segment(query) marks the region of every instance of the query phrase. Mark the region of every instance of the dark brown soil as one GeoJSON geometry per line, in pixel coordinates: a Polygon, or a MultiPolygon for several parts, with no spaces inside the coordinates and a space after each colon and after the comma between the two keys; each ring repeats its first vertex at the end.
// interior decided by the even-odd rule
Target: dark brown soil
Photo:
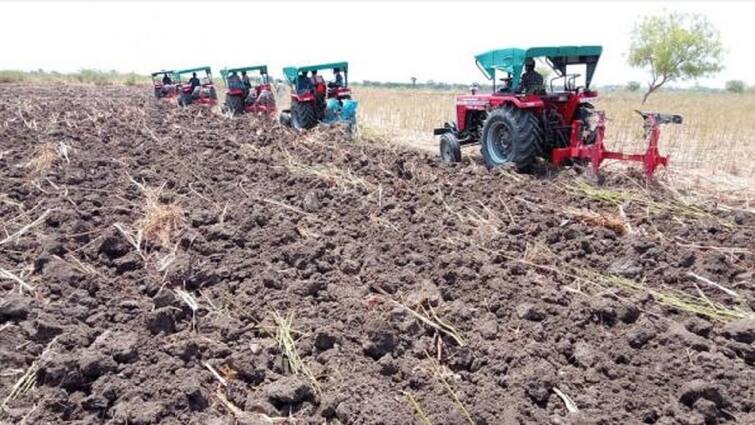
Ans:
{"type": "Polygon", "coordinates": [[[567,189],[584,181],[571,169],[547,178],[488,172],[477,164],[444,166],[432,155],[400,150],[380,141],[348,142],[334,130],[298,135],[277,125],[245,117],[231,120],[197,107],[181,110],[151,100],[147,89],[4,86],[0,109],[0,242],[32,223],[21,235],[0,244],[0,395],[4,401],[0,423],[151,424],[255,424],[274,423],[331,424],[654,424],[755,423],[755,292],[753,288],[755,217],[750,212],[707,203],[702,211],[672,208],[673,194],[642,188],[639,179],[609,173],[602,189],[636,196],[619,207],[567,189]],[[165,225],[167,241],[148,237],[135,248],[114,224],[131,233],[142,221],[147,197],[141,187],[161,190],[158,202],[180,208],[177,230],[165,225]],[[294,373],[276,339],[276,314],[291,318],[298,352],[307,371],[294,373]],[[28,164],[42,144],[58,151],[48,168],[28,164]],[[36,385],[11,397],[13,387],[28,370],[36,385]],[[580,410],[571,414],[555,389],[570,397],[580,410]],[[459,341],[439,329],[441,321],[458,331],[459,341]],[[199,308],[194,312],[180,292],[191,294],[199,308]],[[410,310],[438,318],[431,324],[417,318],[410,310]],[[723,290],[687,274],[692,272],[729,290],[723,290]],[[12,274],[35,289],[23,290],[12,274]]]}

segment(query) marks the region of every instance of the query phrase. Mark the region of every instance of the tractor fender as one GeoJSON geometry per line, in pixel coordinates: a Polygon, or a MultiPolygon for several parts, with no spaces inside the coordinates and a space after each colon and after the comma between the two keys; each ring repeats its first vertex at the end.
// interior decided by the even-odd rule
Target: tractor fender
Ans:
{"type": "Polygon", "coordinates": [[[296,101],[299,102],[314,102],[315,100],[315,95],[312,93],[307,92],[309,93],[302,93],[300,94],[296,93],[292,93],[291,95],[291,99],[296,101]]]}
{"type": "Polygon", "coordinates": [[[517,109],[539,109],[544,107],[544,103],[538,96],[526,96],[522,98],[515,96],[506,96],[502,97],[491,97],[491,106],[498,108],[509,105],[517,109]]]}

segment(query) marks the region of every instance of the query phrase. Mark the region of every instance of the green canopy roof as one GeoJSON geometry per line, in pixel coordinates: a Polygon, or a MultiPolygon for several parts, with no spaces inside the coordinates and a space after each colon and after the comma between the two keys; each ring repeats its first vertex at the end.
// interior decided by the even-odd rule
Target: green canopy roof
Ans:
{"type": "Polygon", "coordinates": [[[203,67],[192,68],[179,70],[175,71],[175,74],[180,76],[182,74],[197,72],[203,71],[207,73],[207,74],[211,74],[211,67],[207,66],[203,66],[203,67]]]}
{"type": "Polygon", "coordinates": [[[333,63],[329,63],[317,65],[304,66],[300,67],[284,67],[283,70],[284,74],[289,82],[290,84],[295,84],[299,73],[304,72],[316,71],[324,69],[339,69],[348,74],[348,62],[335,62],[333,63]]]}
{"type": "Polygon", "coordinates": [[[488,51],[475,56],[476,63],[487,79],[493,79],[496,70],[512,74],[512,86],[517,88],[525,59],[534,58],[544,57],[548,59],[552,67],[563,75],[565,71],[566,65],[577,64],[588,64],[586,80],[587,87],[592,78],[595,66],[602,52],[602,46],[560,46],[556,47],[533,47],[528,49],[514,48],[508,48],[488,51]]]}
{"type": "Polygon", "coordinates": [[[225,68],[220,71],[222,75],[227,75],[233,72],[239,73],[244,71],[249,72],[260,71],[261,74],[267,74],[267,65],[257,65],[255,66],[251,66],[235,68],[225,68]]]}
{"type": "Polygon", "coordinates": [[[226,86],[228,85],[227,79],[230,74],[234,72],[238,73],[245,72],[250,72],[259,71],[261,75],[267,75],[267,65],[255,65],[257,66],[252,66],[233,68],[227,68],[221,69],[220,74],[223,81],[226,86]]]}
{"type": "Polygon", "coordinates": [[[151,73],[151,76],[154,77],[161,74],[165,74],[176,75],[176,72],[173,70],[163,70],[159,71],[156,71],[151,73]]]}

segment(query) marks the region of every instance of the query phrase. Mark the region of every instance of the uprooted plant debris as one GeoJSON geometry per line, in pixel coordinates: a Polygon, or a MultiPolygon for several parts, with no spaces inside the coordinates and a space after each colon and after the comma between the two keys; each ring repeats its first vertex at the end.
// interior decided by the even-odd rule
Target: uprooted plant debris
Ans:
{"type": "Polygon", "coordinates": [[[0,423],[154,424],[616,424],[620,423],[703,424],[755,422],[755,292],[753,288],[755,219],[751,209],[690,202],[618,172],[607,173],[605,185],[596,187],[568,168],[551,177],[489,172],[473,161],[454,166],[442,165],[434,155],[400,149],[378,139],[349,140],[335,127],[301,134],[253,117],[228,118],[201,107],[180,108],[152,100],[145,88],[6,86],[0,108],[0,423]]]}

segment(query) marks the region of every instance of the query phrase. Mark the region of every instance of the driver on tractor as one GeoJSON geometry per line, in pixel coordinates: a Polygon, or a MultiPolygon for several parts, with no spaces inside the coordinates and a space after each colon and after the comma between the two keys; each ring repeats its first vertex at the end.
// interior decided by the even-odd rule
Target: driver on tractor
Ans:
{"type": "Polygon", "coordinates": [[[307,77],[305,72],[300,72],[297,79],[296,90],[298,94],[304,93],[308,92],[312,90],[312,83],[311,79],[307,77]]]}
{"type": "Polygon", "coordinates": [[[344,80],[343,79],[340,68],[335,68],[334,71],[334,81],[333,81],[329,83],[329,87],[343,87],[344,80]]]}
{"type": "Polygon", "coordinates": [[[315,91],[316,101],[316,105],[323,115],[326,107],[325,100],[327,91],[325,81],[323,77],[318,74],[316,70],[312,70],[312,81],[314,85],[315,91]]]}
{"type": "Polygon", "coordinates": [[[165,85],[170,85],[172,84],[172,80],[171,79],[168,75],[169,74],[165,73],[162,79],[162,84],[165,85]]]}
{"type": "Polygon", "coordinates": [[[229,77],[228,75],[228,84],[229,88],[234,89],[244,89],[244,84],[243,84],[241,79],[234,70],[229,77]]]}
{"type": "Polygon", "coordinates": [[[247,91],[248,90],[251,88],[251,83],[246,71],[241,71],[241,81],[247,91]]]}
{"type": "Polygon", "coordinates": [[[532,58],[527,58],[525,64],[525,73],[522,74],[521,81],[518,91],[527,94],[533,94],[542,91],[544,86],[544,81],[542,75],[535,71],[535,60],[532,58]]]}
{"type": "Polygon", "coordinates": [[[201,87],[201,82],[197,76],[196,72],[192,72],[192,78],[189,79],[188,82],[189,83],[191,88],[192,98],[196,98],[199,96],[199,92],[198,88],[201,87]]]}

